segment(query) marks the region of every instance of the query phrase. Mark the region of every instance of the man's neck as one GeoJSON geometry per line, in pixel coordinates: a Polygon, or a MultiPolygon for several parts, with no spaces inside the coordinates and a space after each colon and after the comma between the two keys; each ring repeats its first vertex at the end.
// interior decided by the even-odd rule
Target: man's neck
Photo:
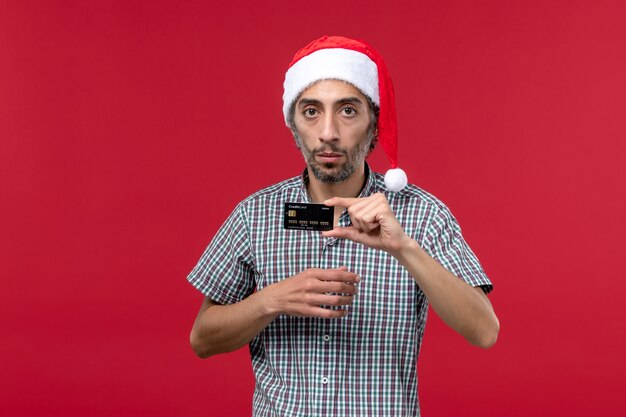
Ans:
{"type": "Polygon", "coordinates": [[[309,180],[307,188],[311,201],[316,203],[320,203],[327,199],[334,197],[358,197],[366,181],[365,167],[362,163],[348,179],[340,183],[334,183],[336,184],[322,182],[317,179],[307,167],[309,180]]]}

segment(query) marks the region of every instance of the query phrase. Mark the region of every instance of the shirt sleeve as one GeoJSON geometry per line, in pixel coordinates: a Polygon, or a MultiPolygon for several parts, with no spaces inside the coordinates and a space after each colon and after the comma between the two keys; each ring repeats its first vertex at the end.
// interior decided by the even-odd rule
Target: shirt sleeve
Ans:
{"type": "Polygon", "coordinates": [[[221,227],[201,257],[199,261],[187,278],[189,282],[211,300],[221,304],[230,304],[240,301],[248,296],[254,291],[255,285],[254,260],[244,206],[240,204],[231,214],[221,227]]]}
{"type": "Polygon", "coordinates": [[[461,229],[457,221],[446,207],[442,206],[437,211],[434,218],[428,228],[427,235],[427,247],[429,254],[455,275],[474,287],[481,287],[485,293],[489,293],[493,289],[493,285],[487,276],[476,256],[465,241],[461,233],[461,229]]]}

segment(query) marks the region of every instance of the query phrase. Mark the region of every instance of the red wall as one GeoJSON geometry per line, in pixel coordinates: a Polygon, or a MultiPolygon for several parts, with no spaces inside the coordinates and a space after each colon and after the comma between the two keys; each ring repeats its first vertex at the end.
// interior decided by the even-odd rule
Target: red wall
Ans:
{"type": "MultiPolygon", "coordinates": [[[[184,279],[219,226],[238,201],[263,186],[299,173],[304,165],[281,118],[282,76],[295,50],[324,33],[365,38],[384,55],[396,86],[400,135],[400,162],[414,182],[441,198],[452,210],[496,286],[491,298],[502,324],[499,343],[490,351],[470,347],[432,314],[419,363],[421,403],[425,416],[618,416],[626,409],[623,387],[626,327],[623,294],[625,290],[626,178],[626,7],[624,1],[498,1],[340,2],[192,2],[106,1],[12,1],[0,5],[0,409],[9,416],[59,415],[68,416],[214,416],[249,415],[253,382],[246,350],[201,361],[188,348],[188,333],[202,298],[184,279]]],[[[383,171],[387,165],[380,151],[371,159],[373,167],[383,171]]]]}

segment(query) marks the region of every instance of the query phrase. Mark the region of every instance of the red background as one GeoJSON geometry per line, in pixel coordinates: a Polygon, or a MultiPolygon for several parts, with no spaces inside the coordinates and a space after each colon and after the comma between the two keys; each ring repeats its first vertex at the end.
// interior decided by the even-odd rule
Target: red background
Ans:
{"type": "MultiPolygon", "coordinates": [[[[488,352],[473,348],[431,315],[420,360],[420,394],[424,416],[618,416],[626,407],[623,391],[625,338],[624,273],[626,130],[626,3],[622,1],[536,1],[296,2],[103,1],[13,1],[0,4],[0,409],[4,415],[175,416],[250,415],[253,384],[247,349],[202,361],[192,355],[187,337],[202,297],[184,280],[215,232],[237,202],[259,188],[299,173],[304,166],[281,116],[282,78],[296,49],[324,33],[365,38],[385,56],[396,86],[400,135],[400,162],[412,181],[441,198],[459,219],[466,237],[496,285],[491,298],[502,324],[499,343],[488,352]]],[[[370,160],[376,170],[388,168],[380,149],[370,160]]]]}

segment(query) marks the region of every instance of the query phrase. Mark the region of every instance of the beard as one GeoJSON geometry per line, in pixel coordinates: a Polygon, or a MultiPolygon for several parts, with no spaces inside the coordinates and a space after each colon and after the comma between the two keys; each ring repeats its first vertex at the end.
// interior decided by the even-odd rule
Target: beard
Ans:
{"type": "Polygon", "coordinates": [[[342,148],[333,143],[328,143],[313,149],[308,148],[302,141],[297,132],[293,132],[297,145],[301,151],[308,167],[315,177],[321,182],[332,184],[338,184],[348,179],[364,161],[370,150],[370,146],[374,138],[373,130],[368,129],[366,136],[357,144],[351,148],[342,148]],[[345,157],[345,162],[341,163],[319,163],[315,158],[317,153],[330,152],[340,154],[345,157]]]}

